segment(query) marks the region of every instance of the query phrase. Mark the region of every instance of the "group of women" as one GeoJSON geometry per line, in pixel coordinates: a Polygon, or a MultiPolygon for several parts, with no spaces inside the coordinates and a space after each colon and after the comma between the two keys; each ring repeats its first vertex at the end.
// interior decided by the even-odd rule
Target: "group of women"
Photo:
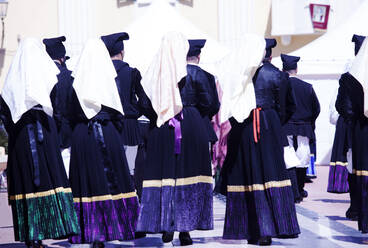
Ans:
{"type": "Polygon", "coordinates": [[[367,85],[368,41],[365,36],[357,35],[353,35],[352,40],[355,45],[355,58],[347,67],[347,72],[341,75],[336,101],[332,102],[336,109],[332,113],[330,118],[336,123],[336,130],[331,160],[328,187],[328,192],[335,193],[344,193],[349,192],[350,196],[350,206],[346,212],[346,217],[351,220],[358,221],[358,229],[363,233],[368,233],[368,209],[367,200],[368,184],[367,137],[367,118],[368,114],[367,107],[367,85]]]}
{"type": "MultiPolygon", "coordinates": [[[[209,121],[220,109],[214,76],[199,67],[201,49],[205,44],[205,40],[187,40],[181,33],[171,32],[163,37],[159,49],[142,78],[138,70],[124,62],[124,40],[130,39],[127,33],[118,33],[87,41],[77,63],[72,72],[67,69],[63,37],[44,40],[45,47],[38,39],[28,38],[21,42],[8,73],[1,95],[0,116],[9,135],[8,182],[9,203],[12,208],[15,240],[25,242],[28,247],[45,247],[41,240],[68,238],[71,243],[89,243],[94,247],[104,247],[104,242],[115,240],[130,240],[144,236],[148,233],[162,233],[162,242],[172,242],[174,232],[179,232],[180,245],[192,245],[190,230],[213,230],[213,179],[211,169],[209,144],[216,139],[209,121]],[[138,200],[133,179],[134,170],[127,160],[124,146],[143,144],[146,155],[142,167],[134,169],[142,171],[141,194],[138,200]],[[149,129],[143,137],[137,120],[142,114],[150,120],[149,129]],[[63,161],[62,152],[70,148],[70,163],[63,161]]],[[[230,120],[232,127],[228,139],[228,152],[221,174],[221,190],[227,197],[223,239],[247,239],[249,244],[270,245],[273,237],[284,238],[296,238],[300,232],[296,214],[290,178],[284,162],[283,149],[287,137],[280,131],[292,113],[292,103],[288,102],[290,90],[286,75],[271,64],[271,50],[276,44],[275,40],[249,35],[244,38],[243,44],[223,61],[226,65],[219,79],[225,81],[221,118],[230,120]]]]}

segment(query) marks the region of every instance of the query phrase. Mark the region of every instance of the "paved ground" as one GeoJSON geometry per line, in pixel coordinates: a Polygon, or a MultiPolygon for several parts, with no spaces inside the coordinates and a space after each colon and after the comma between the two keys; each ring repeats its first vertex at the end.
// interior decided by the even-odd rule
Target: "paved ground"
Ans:
{"type": "MultiPolygon", "coordinates": [[[[364,235],[357,231],[357,223],[345,219],[345,212],[349,205],[348,194],[331,194],[326,192],[327,186],[328,167],[317,167],[318,178],[312,183],[305,186],[309,192],[309,197],[303,202],[297,205],[298,218],[302,233],[298,239],[288,240],[273,239],[273,247],[305,247],[322,248],[347,247],[351,248],[358,247],[367,247],[368,243],[368,235],[364,235]]],[[[225,205],[224,198],[215,195],[214,202],[214,207],[215,229],[212,231],[198,231],[191,233],[194,243],[192,247],[254,247],[256,246],[246,244],[246,241],[230,241],[221,239],[224,219],[225,205]]],[[[26,247],[22,244],[14,242],[12,228],[11,211],[7,204],[7,196],[6,192],[0,192],[0,248],[20,248],[26,247]]],[[[176,233],[173,243],[163,245],[160,235],[149,235],[145,238],[140,240],[129,242],[111,242],[106,245],[107,248],[140,247],[148,247],[179,246],[179,241],[176,233]]],[[[54,241],[50,240],[45,243],[53,247],[90,247],[87,245],[75,245],[71,246],[67,241],[54,241]]]]}

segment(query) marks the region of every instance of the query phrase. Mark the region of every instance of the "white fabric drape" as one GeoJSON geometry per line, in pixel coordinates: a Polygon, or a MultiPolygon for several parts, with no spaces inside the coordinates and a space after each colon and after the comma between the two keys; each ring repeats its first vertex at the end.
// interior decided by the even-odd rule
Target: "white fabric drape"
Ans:
{"type": "Polygon", "coordinates": [[[284,147],[284,159],[286,167],[286,169],[289,169],[297,167],[300,165],[300,161],[296,154],[294,147],[289,145],[284,147]]]}
{"type": "Polygon", "coordinates": [[[101,109],[102,105],[112,108],[123,114],[123,109],[118,92],[117,86],[115,80],[117,74],[105,45],[101,40],[96,38],[88,40],[74,69],[73,74],[74,80],[73,87],[75,90],[83,111],[88,119],[93,118],[101,109]]]}
{"type": "Polygon", "coordinates": [[[142,78],[142,85],[147,95],[151,100],[153,108],[158,116],[157,125],[159,127],[167,121],[172,118],[182,110],[182,103],[178,86],[178,82],[187,74],[186,67],[187,64],[186,57],[189,47],[188,40],[181,33],[175,32],[169,32],[162,38],[161,45],[157,53],[153,59],[147,71],[142,78]]]}
{"type": "Polygon", "coordinates": [[[248,117],[250,113],[256,106],[256,99],[252,79],[264,56],[265,48],[265,41],[263,37],[253,34],[247,34],[242,37],[242,42],[239,42],[239,47],[235,48],[227,57],[226,56],[219,67],[219,72],[218,76],[221,87],[223,91],[223,94],[221,106],[221,114],[220,119],[221,123],[227,121],[230,117],[234,117],[238,122],[242,122],[248,117]]]}
{"type": "Polygon", "coordinates": [[[365,39],[358,53],[353,61],[352,66],[349,72],[353,77],[359,81],[362,86],[364,93],[364,114],[367,118],[368,116],[368,39],[365,39]]]}
{"type": "MultiPolygon", "coordinates": [[[[296,168],[308,168],[310,164],[310,153],[309,138],[304,136],[297,136],[297,143],[298,147],[296,151],[295,150],[295,154],[299,161],[300,162],[293,165],[296,165],[296,168]]],[[[293,142],[293,136],[287,136],[290,148],[294,149],[293,142]]],[[[286,164],[287,166],[289,165],[287,164],[286,164]]]]}
{"type": "Polygon", "coordinates": [[[335,103],[337,98],[338,93],[338,89],[336,89],[332,98],[331,99],[329,107],[329,118],[330,122],[332,125],[336,125],[339,117],[339,115],[335,107],[335,103]]]}
{"type": "Polygon", "coordinates": [[[50,94],[54,86],[57,82],[57,75],[60,71],[46,52],[44,45],[37,39],[33,38],[26,38],[21,42],[8,72],[2,92],[2,96],[10,110],[12,119],[15,124],[20,119],[22,115],[36,105],[40,104],[48,115],[52,116],[53,112],[52,106],[50,98],[50,94]]]}

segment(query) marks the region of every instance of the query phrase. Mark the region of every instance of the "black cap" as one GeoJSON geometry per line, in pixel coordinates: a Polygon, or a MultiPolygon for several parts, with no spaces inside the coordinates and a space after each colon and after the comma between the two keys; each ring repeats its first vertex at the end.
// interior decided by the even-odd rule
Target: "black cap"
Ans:
{"type": "Polygon", "coordinates": [[[198,56],[201,52],[201,50],[204,46],[206,42],[206,40],[204,39],[197,39],[195,40],[188,40],[189,42],[190,47],[188,52],[187,57],[198,56]]]}
{"type": "Polygon", "coordinates": [[[365,36],[362,36],[354,34],[352,38],[352,42],[356,43],[355,44],[355,54],[356,56],[359,51],[361,46],[365,39],[365,36]]]}
{"type": "Polygon", "coordinates": [[[43,39],[43,43],[45,44],[47,52],[52,59],[60,59],[65,57],[66,51],[64,46],[63,43],[66,39],[65,36],[59,36],[61,37],[43,39]]]}
{"type": "Polygon", "coordinates": [[[287,55],[283,54],[281,54],[281,58],[283,63],[283,69],[284,71],[295,70],[297,67],[297,63],[300,59],[300,57],[287,55]]]}
{"type": "Polygon", "coordinates": [[[128,33],[124,32],[119,32],[121,33],[116,33],[104,36],[101,36],[102,41],[104,42],[109,52],[110,56],[113,56],[119,53],[124,50],[124,45],[123,40],[129,40],[129,36],[128,33]]]}
{"type": "Polygon", "coordinates": [[[277,43],[278,42],[274,39],[269,39],[267,38],[265,39],[266,43],[266,49],[265,47],[266,53],[265,58],[267,58],[271,57],[272,53],[272,48],[276,47],[277,43]]]}

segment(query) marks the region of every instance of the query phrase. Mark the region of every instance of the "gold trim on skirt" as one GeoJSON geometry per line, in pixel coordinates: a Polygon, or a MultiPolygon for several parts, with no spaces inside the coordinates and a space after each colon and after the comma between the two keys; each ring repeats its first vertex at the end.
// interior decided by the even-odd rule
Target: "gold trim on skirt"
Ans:
{"type": "Polygon", "coordinates": [[[260,191],[271,188],[277,188],[291,186],[291,182],[290,179],[286,179],[288,180],[280,181],[273,181],[267,182],[263,184],[243,185],[228,185],[227,187],[227,191],[230,192],[245,192],[260,191]]]}
{"type": "Polygon", "coordinates": [[[86,202],[88,203],[93,202],[101,201],[114,200],[118,200],[122,199],[135,197],[137,196],[136,192],[131,192],[127,193],[122,193],[115,195],[107,195],[88,197],[74,197],[73,200],[75,203],[86,202]]]}
{"type": "Polygon", "coordinates": [[[33,193],[21,194],[13,195],[9,196],[9,200],[16,200],[29,199],[33,198],[44,197],[52,195],[54,195],[57,193],[72,193],[72,192],[71,188],[67,188],[60,187],[46,191],[33,193]]]}
{"type": "Polygon", "coordinates": [[[330,166],[334,166],[338,165],[343,166],[347,166],[348,164],[348,162],[342,162],[339,161],[335,162],[330,162],[330,166]]]}
{"type": "Polygon", "coordinates": [[[368,171],[364,170],[357,170],[353,169],[353,174],[357,175],[358,176],[368,176],[368,171]]]}
{"type": "Polygon", "coordinates": [[[182,186],[200,183],[208,183],[212,184],[214,179],[210,176],[196,176],[194,177],[183,178],[173,179],[151,180],[144,180],[143,183],[143,187],[145,188],[149,187],[153,187],[176,186],[182,186]],[[176,180],[176,185],[175,183],[176,180]]]}

